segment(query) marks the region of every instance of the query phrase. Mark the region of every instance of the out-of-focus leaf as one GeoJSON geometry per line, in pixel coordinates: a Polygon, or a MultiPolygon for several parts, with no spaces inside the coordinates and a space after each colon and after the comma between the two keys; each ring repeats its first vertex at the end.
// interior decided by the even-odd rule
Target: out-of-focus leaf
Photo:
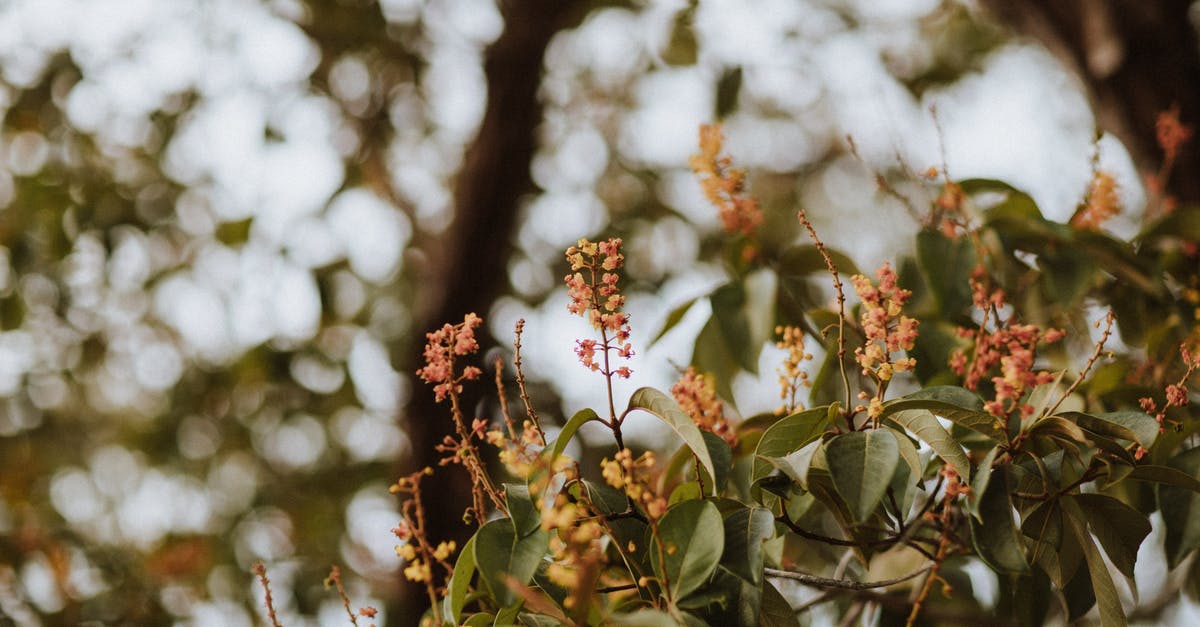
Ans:
{"type": "Polygon", "coordinates": [[[730,350],[714,316],[705,323],[695,340],[691,362],[699,371],[713,374],[717,394],[727,400],[733,398],[731,383],[739,368],[737,358],[730,350]]]}
{"type": "Polygon", "coordinates": [[[669,312],[661,328],[650,341],[649,346],[653,346],[656,343],[665,335],[681,322],[684,317],[691,308],[699,299],[698,297],[689,299],[676,307],[669,312]]]}
{"type": "Polygon", "coordinates": [[[800,624],[792,607],[779,591],[769,582],[763,582],[762,599],[759,620],[760,627],[800,627],[800,624]]]}
{"type": "Polygon", "coordinates": [[[445,612],[456,624],[460,623],[462,610],[470,587],[470,583],[476,570],[474,544],[476,537],[472,536],[463,546],[454,566],[453,574],[447,585],[448,592],[445,601],[445,612]]]}
{"type": "Polygon", "coordinates": [[[590,408],[586,408],[577,412],[572,417],[563,427],[555,441],[545,450],[549,452],[549,460],[552,462],[560,456],[567,445],[582,425],[593,420],[599,420],[599,416],[590,408]]]}
{"type": "Polygon", "coordinates": [[[690,418],[671,397],[654,388],[644,387],[634,392],[630,399],[626,412],[634,410],[641,410],[656,416],[682,438],[685,444],[696,456],[700,464],[708,473],[708,477],[716,477],[714,465],[704,438],[700,430],[690,418]]]}
{"type": "Polygon", "coordinates": [[[899,460],[899,448],[894,434],[888,429],[874,429],[840,434],[830,439],[826,446],[826,458],[834,485],[848,507],[855,520],[859,522],[865,521],[875,510],[886,491],[899,460]]]}
{"type": "Polygon", "coordinates": [[[681,599],[704,584],[719,563],[724,546],[724,525],[718,509],[710,502],[699,500],[686,500],[672,507],[660,520],[658,528],[662,551],[650,551],[652,565],[669,589],[671,599],[681,599]]]}
{"type": "Polygon", "coordinates": [[[972,270],[978,263],[978,257],[969,238],[963,237],[952,239],[935,230],[924,229],[917,234],[917,259],[926,282],[933,294],[939,312],[946,318],[952,318],[972,306],[972,296],[969,281],[972,270]]]}
{"type": "Polygon", "coordinates": [[[989,487],[993,465],[1000,451],[1000,446],[991,449],[974,470],[970,480],[971,490],[967,500],[966,509],[977,521],[982,522],[979,506],[980,500],[989,487]]]}
{"type": "MultiPolygon", "coordinates": [[[[1165,527],[1165,551],[1169,568],[1174,569],[1182,562],[1184,558],[1200,546],[1200,494],[1186,488],[1175,485],[1168,484],[1157,486],[1157,497],[1159,508],[1162,514],[1165,527]]],[[[1200,477],[1200,448],[1193,448],[1177,455],[1168,462],[1168,467],[1187,477],[1200,477]]]]}
{"type": "Polygon", "coordinates": [[[1112,438],[1125,439],[1136,443],[1148,450],[1159,436],[1159,425],[1156,419],[1143,412],[1133,411],[1119,411],[1095,415],[1078,412],[1064,412],[1059,415],[1074,422],[1082,428],[1094,433],[1112,438]]]}
{"type": "Polygon", "coordinates": [[[533,576],[548,546],[549,534],[539,528],[528,535],[518,538],[511,519],[504,518],[490,521],[478,530],[475,537],[475,561],[483,582],[501,607],[512,607],[519,599],[506,583],[509,576],[526,585],[533,576]]]}
{"type": "Polygon", "coordinates": [[[743,72],[741,66],[725,69],[717,83],[715,103],[715,119],[721,120],[731,113],[735,111],[738,105],[738,99],[743,79],[743,72]]]}

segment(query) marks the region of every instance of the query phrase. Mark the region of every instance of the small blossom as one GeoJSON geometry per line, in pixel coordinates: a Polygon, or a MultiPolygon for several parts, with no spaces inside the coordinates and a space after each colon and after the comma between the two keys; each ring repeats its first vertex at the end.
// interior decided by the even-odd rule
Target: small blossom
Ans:
{"type": "Polygon", "coordinates": [[[736,444],[737,436],[724,416],[723,403],[717,398],[713,376],[700,373],[690,366],[671,388],[671,394],[679,405],[692,419],[696,425],[721,437],[732,446],[736,444]]]}
{"type": "Polygon", "coordinates": [[[475,379],[482,373],[477,367],[471,366],[465,367],[460,375],[455,374],[455,356],[465,356],[477,351],[479,347],[474,330],[482,323],[482,319],[473,313],[468,313],[464,318],[463,322],[455,325],[444,324],[442,328],[426,334],[427,341],[424,351],[425,366],[415,373],[426,383],[434,384],[434,391],[437,402],[441,402],[449,395],[458,393],[462,391],[461,381],[475,379]]]}
{"type": "Polygon", "coordinates": [[[690,166],[699,178],[702,190],[709,200],[718,210],[723,230],[728,233],[740,233],[749,237],[762,223],[764,218],[756,200],[745,193],[745,171],[730,167],[731,158],[719,155],[724,141],[720,125],[702,125],[700,129],[700,153],[691,157],[690,166]]]}
{"type": "Polygon", "coordinates": [[[779,348],[785,349],[788,353],[783,363],[776,369],[780,386],[780,397],[784,402],[778,409],[776,413],[781,414],[803,410],[804,406],[797,398],[802,388],[811,387],[811,383],[808,379],[808,373],[802,370],[801,366],[804,361],[812,360],[814,356],[804,351],[804,332],[798,327],[788,325],[776,327],[775,332],[780,338],[775,345],[779,348]]]}

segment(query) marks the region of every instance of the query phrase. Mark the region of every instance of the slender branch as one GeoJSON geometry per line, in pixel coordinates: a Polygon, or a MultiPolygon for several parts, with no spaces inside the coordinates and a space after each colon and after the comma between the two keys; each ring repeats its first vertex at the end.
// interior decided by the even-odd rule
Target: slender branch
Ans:
{"type": "Polygon", "coordinates": [[[265,566],[260,562],[253,565],[253,572],[257,575],[265,593],[265,606],[268,611],[268,615],[273,627],[280,627],[273,601],[272,593],[270,587],[270,582],[267,576],[265,566]]]}
{"type": "Polygon", "coordinates": [[[514,422],[510,412],[503,382],[503,361],[501,357],[497,357],[494,362],[495,376],[495,383],[501,411],[510,439],[516,441],[518,437],[514,422]]]}
{"type": "Polygon", "coordinates": [[[1106,343],[1111,334],[1114,320],[1114,312],[1110,309],[1105,319],[1106,325],[1101,337],[1095,346],[1094,352],[1086,363],[1080,374],[1060,397],[1054,405],[1042,414],[1044,416],[1052,415],[1065,400],[1076,390],[1086,377],[1090,370],[1101,354],[1106,343]]]}
{"type": "Polygon", "coordinates": [[[838,349],[837,354],[839,369],[845,392],[846,399],[845,406],[842,411],[846,419],[849,430],[855,431],[851,410],[852,404],[851,388],[845,365],[845,295],[842,282],[836,266],[822,241],[809,220],[805,211],[802,207],[797,214],[798,221],[805,228],[823,259],[829,272],[832,276],[837,297],[838,315],[838,349]]]}
{"type": "Polygon", "coordinates": [[[897,578],[886,580],[863,582],[844,579],[837,579],[822,577],[805,573],[769,568],[764,568],[764,573],[767,577],[797,581],[806,585],[823,588],[832,588],[846,590],[866,590],[886,587],[907,581],[918,577],[932,569],[932,564],[928,564],[917,570],[897,578]]]}
{"type": "Polygon", "coordinates": [[[522,366],[521,353],[521,339],[524,328],[525,320],[522,318],[517,321],[515,328],[514,357],[515,379],[517,383],[521,399],[524,405],[526,413],[537,431],[542,445],[546,444],[545,435],[540,425],[538,414],[534,408],[526,385],[526,380],[522,366]]]}

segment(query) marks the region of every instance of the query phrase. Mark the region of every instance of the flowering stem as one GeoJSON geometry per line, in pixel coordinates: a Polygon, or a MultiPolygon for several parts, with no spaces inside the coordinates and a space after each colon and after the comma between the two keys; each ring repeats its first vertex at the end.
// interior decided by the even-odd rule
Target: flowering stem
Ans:
{"type": "Polygon", "coordinates": [[[838,271],[822,240],[818,236],[802,207],[797,214],[798,220],[808,233],[822,257],[828,270],[832,276],[837,297],[838,313],[838,347],[837,356],[840,373],[844,388],[846,401],[844,407],[841,411],[846,420],[848,429],[852,431],[856,430],[853,422],[851,389],[845,365],[845,295],[838,271]]]}
{"type": "Polygon", "coordinates": [[[1047,410],[1043,412],[1042,416],[1052,415],[1065,400],[1075,391],[1085,378],[1090,370],[1101,354],[1103,348],[1111,334],[1114,317],[1114,312],[1110,309],[1105,319],[1106,325],[1101,337],[1095,346],[1094,352],[1086,363],[1080,374],[1060,397],[1054,405],[1047,410]]]}

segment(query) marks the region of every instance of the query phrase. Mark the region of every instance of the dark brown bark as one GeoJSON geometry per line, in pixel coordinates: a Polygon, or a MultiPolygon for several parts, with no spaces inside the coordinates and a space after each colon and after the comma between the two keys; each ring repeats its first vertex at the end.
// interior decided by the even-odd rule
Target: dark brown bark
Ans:
{"type": "MultiPolygon", "coordinates": [[[[992,13],[1019,33],[1034,37],[1077,72],[1087,86],[1099,126],[1124,142],[1142,173],[1157,172],[1163,157],[1156,141],[1155,121],[1159,113],[1178,105],[1183,123],[1200,128],[1200,56],[1196,28],[1189,18],[1190,0],[1054,0],[984,0],[992,13]]],[[[1200,142],[1194,137],[1178,155],[1166,191],[1184,204],[1200,203],[1200,142]]]]}
{"type": "MultiPolygon", "coordinates": [[[[419,303],[418,332],[459,320],[470,311],[485,317],[492,303],[508,288],[507,270],[522,198],[536,191],[530,175],[530,163],[536,148],[536,130],[543,117],[538,95],[546,46],[554,33],[577,22],[588,6],[584,0],[511,0],[499,3],[506,24],[503,34],[486,50],[484,69],[488,91],[486,110],[476,140],[468,150],[455,185],[455,216],[450,227],[423,251],[426,271],[418,290],[419,303]]],[[[474,528],[463,523],[462,512],[470,503],[470,484],[464,469],[444,466],[422,483],[433,540],[455,539],[461,547],[474,528]]],[[[427,385],[415,380],[411,400],[404,411],[413,454],[408,470],[436,465],[440,456],[433,447],[452,431],[448,407],[435,404],[427,385]]],[[[410,586],[405,595],[407,609],[401,624],[415,623],[428,602],[422,588],[410,586]]],[[[465,391],[464,409],[469,415],[486,389],[490,374],[465,391]]],[[[421,361],[421,343],[417,342],[409,360],[414,370],[421,361]]]]}

